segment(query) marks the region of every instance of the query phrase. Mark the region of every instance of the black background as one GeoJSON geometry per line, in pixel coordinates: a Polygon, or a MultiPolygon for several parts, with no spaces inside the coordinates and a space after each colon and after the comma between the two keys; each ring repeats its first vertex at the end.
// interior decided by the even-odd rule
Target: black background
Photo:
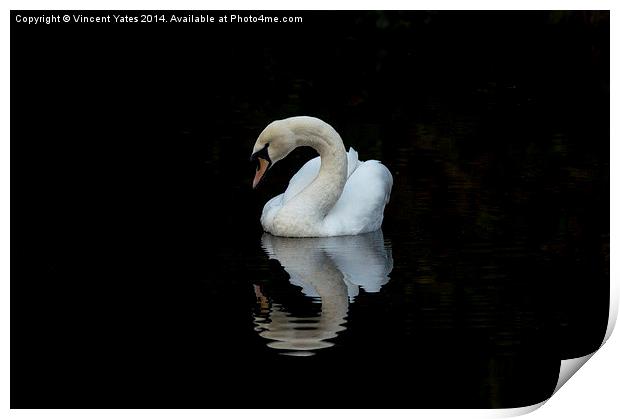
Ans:
{"type": "MultiPolygon", "coordinates": [[[[11,408],[288,407],[513,407],[536,403],[551,395],[561,359],[585,355],[600,345],[606,327],[608,303],[609,207],[609,12],[269,12],[273,15],[304,16],[303,24],[72,24],[28,25],[15,23],[15,15],[38,16],[39,11],[11,13],[11,157],[12,163],[11,408]],[[379,158],[394,172],[395,184],[383,231],[393,244],[395,266],[391,281],[384,291],[391,305],[374,296],[352,305],[349,329],[334,348],[305,361],[278,356],[252,331],[253,282],[286,288],[286,275],[260,251],[259,213],[266,199],[281,191],[287,178],[312,152],[301,150],[281,164],[259,192],[250,190],[254,167],[247,161],[258,132],[272,120],[299,114],[313,115],[330,122],[350,144],[379,158]],[[426,259],[437,285],[411,285],[406,279],[426,259]],[[490,258],[506,280],[499,285],[479,274],[490,258]],[[419,308],[436,306],[448,289],[451,303],[429,319],[419,308]],[[455,320],[448,329],[437,327],[443,314],[455,320]],[[475,328],[476,312],[492,328],[475,328]]],[[[77,12],[87,16],[114,12],[77,12]]]]}

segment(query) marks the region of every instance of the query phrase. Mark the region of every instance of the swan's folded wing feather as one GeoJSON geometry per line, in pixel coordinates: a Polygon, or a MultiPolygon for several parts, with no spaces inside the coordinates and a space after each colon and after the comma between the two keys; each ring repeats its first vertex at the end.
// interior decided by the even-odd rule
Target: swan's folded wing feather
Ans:
{"type": "Polygon", "coordinates": [[[325,219],[325,228],[331,235],[348,234],[358,234],[377,230],[381,225],[383,218],[383,210],[389,199],[393,181],[392,175],[386,167],[378,161],[370,160],[359,164],[348,180],[340,198],[325,219]]]}
{"type": "Polygon", "coordinates": [[[347,178],[349,178],[355,170],[356,170],[360,163],[358,158],[358,154],[356,150],[351,147],[350,146],[348,154],[347,152],[348,169],[347,178]]]}
{"type": "Polygon", "coordinates": [[[287,202],[302,191],[305,188],[317,177],[320,167],[320,156],[307,161],[290,180],[283,197],[283,203],[287,202]]]}

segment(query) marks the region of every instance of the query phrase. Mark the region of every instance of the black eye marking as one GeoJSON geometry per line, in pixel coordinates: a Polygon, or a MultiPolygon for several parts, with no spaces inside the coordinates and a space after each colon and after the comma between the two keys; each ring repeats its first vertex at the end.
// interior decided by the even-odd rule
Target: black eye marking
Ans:
{"type": "Polygon", "coordinates": [[[268,153],[268,149],[269,143],[266,143],[264,147],[260,150],[253,154],[252,155],[250,160],[252,161],[255,160],[260,157],[267,161],[268,161],[270,165],[272,162],[270,158],[268,153]]]}

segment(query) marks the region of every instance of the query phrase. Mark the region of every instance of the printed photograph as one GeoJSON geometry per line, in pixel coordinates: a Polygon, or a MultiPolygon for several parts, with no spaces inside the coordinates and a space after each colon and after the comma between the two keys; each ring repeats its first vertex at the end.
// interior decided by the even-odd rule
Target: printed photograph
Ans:
{"type": "Polygon", "coordinates": [[[309,408],[503,409],[533,406],[550,398],[561,383],[561,362],[593,354],[605,340],[610,306],[610,12],[605,10],[503,11],[140,11],[12,10],[10,16],[11,234],[10,408],[14,409],[309,408]]]}

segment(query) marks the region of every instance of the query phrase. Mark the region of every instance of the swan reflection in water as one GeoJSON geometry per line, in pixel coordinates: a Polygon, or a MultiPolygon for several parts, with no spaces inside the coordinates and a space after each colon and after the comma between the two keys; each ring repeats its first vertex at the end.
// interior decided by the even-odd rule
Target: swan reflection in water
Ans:
{"type": "Polygon", "coordinates": [[[290,238],[273,236],[265,232],[262,238],[262,247],[271,259],[277,260],[289,275],[291,284],[301,287],[301,293],[322,305],[320,313],[317,317],[296,317],[276,301],[271,300],[258,285],[254,285],[258,303],[258,312],[254,316],[255,329],[262,337],[272,341],[267,344],[271,348],[283,350],[282,354],[301,356],[313,355],[314,351],[335,345],[330,340],[336,338],[337,334],[344,330],[349,305],[359,293],[360,286],[367,293],[376,293],[388,282],[393,263],[390,245],[384,242],[382,231],[377,231],[360,235],[317,238],[290,238]]]}

